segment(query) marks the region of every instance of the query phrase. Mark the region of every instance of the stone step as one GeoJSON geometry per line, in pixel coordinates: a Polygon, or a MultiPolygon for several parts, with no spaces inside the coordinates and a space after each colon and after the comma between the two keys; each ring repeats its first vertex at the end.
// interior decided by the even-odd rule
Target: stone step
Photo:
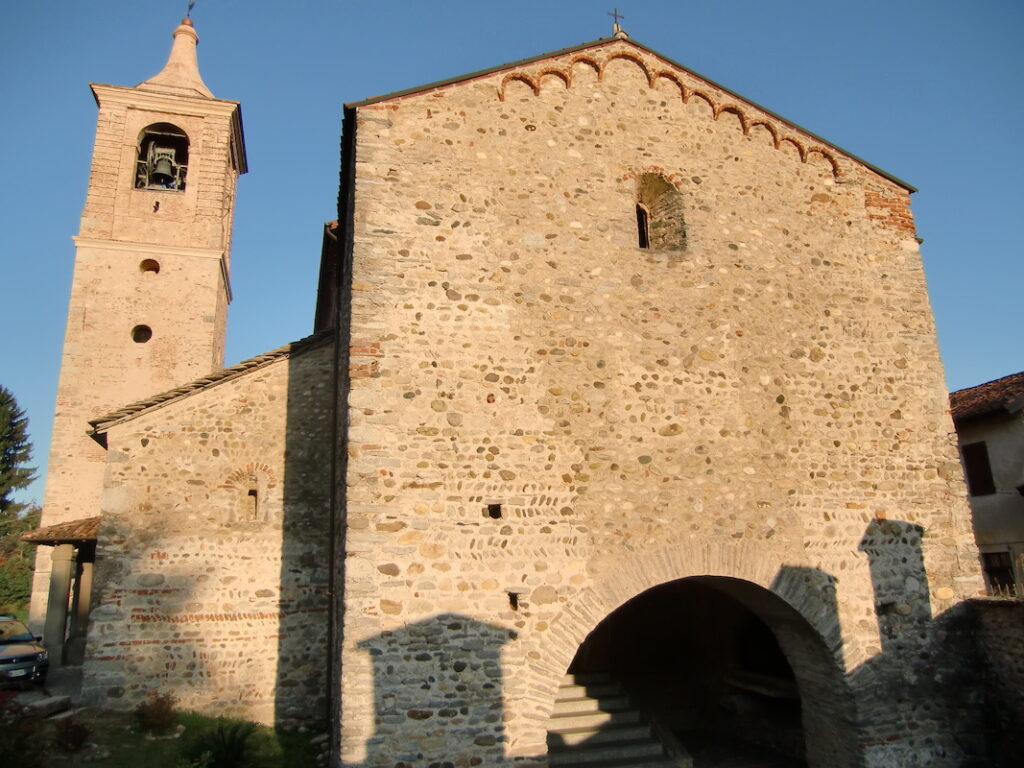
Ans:
{"type": "Polygon", "coordinates": [[[564,683],[560,686],[557,699],[577,698],[586,697],[597,698],[617,695],[621,693],[621,687],[618,683],[611,682],[584,685],[570,684],[564,683]]]}
{"type": "Polygon", "coordinates": [[[653,756],[649,757],[625,758],[582,763],[568,762],[559,763],[560,768],[570,768],[577,765],[587,768],[679,768],[679,764],[667,756],[653,756]]]}
{"type": "Polygon", "coordinates": [[[71,701],[69,696],[52,696],[47,698],[35,700],[25,705],[24,710],[25,714],[37,718],[46,718],[69,709],[71,705],[71,701]]]}
{"type": "Polygon", "coordinates": [[[554,749],[549,751],[549,765],[578,765],[664,756],[664,749],[660,742],[648,736],[647,738],[632,740],[619,740],[611,742],[592,744],[588,743],[567,749],[554,749]]]}
{"type": "Polygon", "coordinates": [[[607,712],[597,711],[585,713],[565,713],[553,716],[550,722],[549,730],[557,732],[580,728],[600,728],[608,725],[635,724],[641,721],[640,713],[635,710],[624,710],[615,712],[607,712]]]}
{"type": "Polygon", "coordinates": [[[610,712],[621,711],[630,707],[629,697],[624,695],[617,695],[603,698],[580,697],[576,698],[560,698],[556,700],[553,710],[553,715],[568,714],[578,714],[597,711],[610,712]]]}
{"type": "Polygon", "coordinates": [[[575,685],[584,686],[604,684],[608,684],[614,682],[610,674],[606,672],[586,672],[588,673],[569,674],[565,675],[562,682],[562,686],[570,686],[575,685]]]}
{"type": "Polygon", "coordinates": [[[59,721],[73,717],[74,717],[86,711],[87,707],[78,707],[74,708],[70,708],[60,712],[58,712],[46,718],[51,721],[59,721]]]}
{"type": "Polygon", "coordinates": [[[640,722],[638,723],[612,724],[605,727],[581,727],[560,729],[556,726],[550,729],[549,733],[554,734],[558,737],[554,739],[549,738],[549,742],[561,743],[568,746],[572,746],[585,742],[592,744],[621,740],[633,740],[651,737],[652,727],[647,723],[640,722]]]}

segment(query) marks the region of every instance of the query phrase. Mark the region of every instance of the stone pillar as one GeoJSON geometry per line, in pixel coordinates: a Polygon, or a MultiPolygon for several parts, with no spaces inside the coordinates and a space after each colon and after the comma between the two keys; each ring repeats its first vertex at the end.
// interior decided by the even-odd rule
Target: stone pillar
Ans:
{"type": "Polygon", "coordinates": [[[78,553],[77,571],[70,619],[71,623],[65,648],[64,664],[78,666],[84,662],[84,654],[88,625],[88,619],[91,608],[91,596],[93,569],[94,562],[84,559],[86,554],[81,548],[78,553]]]}
{"type": "Polygon", "coordinates": [[[72,572],[74,561],[74,546],[69,544],[55,546],[51,558],[52,565],[49,588],[47,610],[44,631],[44,642],[49,653],[50,663],[53,668],[63,664],[63,650],[72,572]]]}

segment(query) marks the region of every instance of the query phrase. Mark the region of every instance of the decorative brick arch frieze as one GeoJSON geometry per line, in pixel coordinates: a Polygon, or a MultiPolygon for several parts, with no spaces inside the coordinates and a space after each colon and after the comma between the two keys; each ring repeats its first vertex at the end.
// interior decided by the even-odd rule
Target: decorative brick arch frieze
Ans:
{"type": "MultiPolygon", "coordinates": [[[[779,622],[779,626],[793,623],[793,610],[807,623],[802,638],[784,637],[786,630],[777,635],[787,654],[808,652],[799,644],[810,645],[815,667],[831,667],[825,686],[817,670],[810,681],[801,681],[801,694],[810,693],[813,687],[819,695],[838,687],[836,709],[843,722],[855,723],[855,703],[845,684],[842,635],[835,607],[834,579],[815,569],[785,566],[786,557],[758,543],[726,543],[699,541],[633,555],[616,562],[607,569],[608,575],[570,598],[531,650],[514,685],[516,700],[530,702],[518,722],[508,724],[515,754],[537,754],[544,751],[548,722],[560,682],[583,641],[596,626],[626,602],[659,585],[691,577],[724,577],[746,583],[743,588],[763,594],[762,589],[777,597],[790,617],[779,622]]],[[[836,743],[809,745],[812,752],[830,755],[831,765],[859,766],[856,734],[841,734],[836,743]],[[834,757],[850,751],[849,759],[834,757]]],[[[819,732],[815,737],[830,742],[827,723],[816,729],[813,722],[807,726],[819,732]]],[[[799,681],[802,672],[793,664],[799,681]]]]}
{"type": "Polygon", "coordinates": [[[754,126],[764,126],[772,136],[772,147],[780,149],[783,141],[790,142],[797,151],[801,162],[807,164],[810,153],[815,153],[823,157],[831,168],[832,175],[837,178],[843,175],[842,168],[834,153],[820,145],[811,145],[788,130],[788,126],[752,106],[717,100],[711,93],[699,87],[688,86],[683,78],[675,71],[660,68],[638,53],[622,50],[616,50],[603,56],[579,55],[562,60],[561,66],[551,62],[542,70],[531,73],[524,70],[516,70],[503,76],[497,90],[497,98],[504,102],[509,83],[520,82],[528,86],[535,96],[539,96],[545,79],[553,77],[561,80],[567,90],[573,86],[573,68],[578,64],[584,64],[594,69],[599,82],[604,80],[608,65],[613,61],[627,61],[638,67],[644,75],[649,89],[656,88],[659,80],[663,79],[678,87],[681,102],[687,105],[693,97],[705,101],[710,108],[712,120],[717,121],[724,112],[737,116],[743,135],[749,137],[754,126]]]}

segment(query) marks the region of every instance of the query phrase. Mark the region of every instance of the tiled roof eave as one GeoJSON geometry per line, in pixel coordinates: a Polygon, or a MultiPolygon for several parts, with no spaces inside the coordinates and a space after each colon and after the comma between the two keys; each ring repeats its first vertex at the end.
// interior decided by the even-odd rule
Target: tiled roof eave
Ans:
{"type": "Polygon", "coordinates": [[[1012,415],[1024,409],[1024,372],[1019,372],[972,387],[953,392],[950,396],[951,415],[957,424],[971,420],[998,414],[1012,415]]]}
{"type": "Polygon", "coordinates": [[[154,408],[161,407],[184,398],[211,387],[240,377],[276,362],[328,342],[333,338],[333,331],[328,329],[243,361],[235,365],[219,370],[181,386],[125,406],[89,422],[92,428],[88,433],[95,437],[115,425],[135,417],[154,408]]]}
{"type": "Polygon", "coordinates": [[[28,543],[53,546],[68,543],[82,543],[96,540],[101,517],[98,516],[69,521],[39,528],[21,535],[22,540],[28,543]]]}

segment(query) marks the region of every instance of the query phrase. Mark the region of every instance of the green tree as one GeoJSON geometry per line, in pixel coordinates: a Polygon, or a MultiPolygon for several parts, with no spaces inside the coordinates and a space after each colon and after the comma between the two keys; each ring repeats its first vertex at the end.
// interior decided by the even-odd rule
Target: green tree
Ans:
{"type": "Polygon", "coordinates": [[[14,492],[28,487],[35,478],[35,469],[26,465],[31,459],[32,448],[28,436],[28,419],[11,392],[0,384],[0,522],[19,515],[27,506],[13,501],[14,492]]]}
{"type": "Polygon", "coordinates": [[[35,478],[35,469],[28,466],[32,450],[27,431],[28,421],[23,410],[19,408],[13,395],[4,387],[0,385],[0,612],[14,611],[21,614],[30,596],[34,555],[33,548],[20,540],[22,534],[38,526],[41,513],[39,506],[15,502],[12,494],[29,486],[35,478]]]}

